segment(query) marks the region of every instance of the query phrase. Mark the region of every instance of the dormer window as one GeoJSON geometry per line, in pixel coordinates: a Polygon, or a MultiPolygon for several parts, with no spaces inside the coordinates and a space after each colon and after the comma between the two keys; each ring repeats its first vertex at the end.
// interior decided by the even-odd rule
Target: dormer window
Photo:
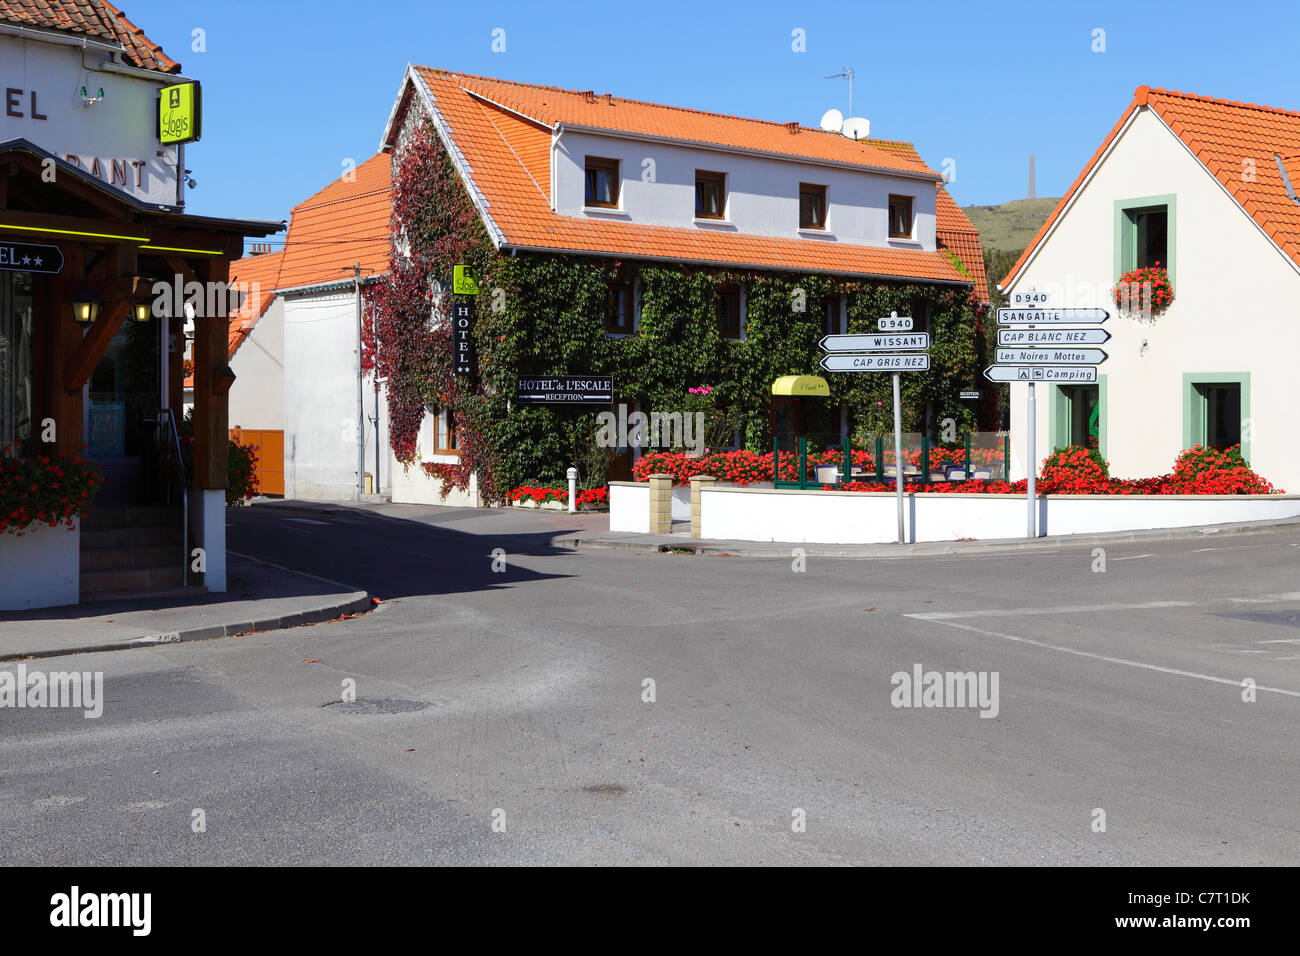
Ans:
{"type": "Polygon", "coordinates": [[[725,173],[696,170],[696,200],[695,217],[701,219],[723,219],[725,208],[725,173]]]}
{"type": "Polygon", "coordinates": [[[800,216],[799,229],[825,229],[826,186],[801,183],[799,189],[800,216]]]}
{"type": "Polygon", "coordinates": [[[585,205],[595,207],[617,208],[619,203],[619,162],[615,159],[587,156],[585,160],[586,187],[585,205]]]}
{"type": "Polygon", "coordinates": [[[889,195],[889,238],[911,239],[913,232],[913,201],[911,196],[889,195]]]}

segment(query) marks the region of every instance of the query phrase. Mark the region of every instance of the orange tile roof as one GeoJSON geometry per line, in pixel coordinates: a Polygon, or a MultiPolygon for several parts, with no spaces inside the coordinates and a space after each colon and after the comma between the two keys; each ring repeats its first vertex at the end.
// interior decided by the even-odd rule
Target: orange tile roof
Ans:
{"type": "Polygon", "coordinates": [[[1185,144],[1215,178],[1287,255],[1300,265],[1300,205],[1289,199],[1273,154],[1279,154],[1286,163],[1293,185],[1300,189],[1300,112],[1141,86],[1135,92],[1135,97],[1002,282],[1004,287],[1013,281],[1133,114],[1144,107],[1153,111],[1185,144]],[[1256,161],[1253,180],[1243,176],[1243,158],[1256,161]]]}
{"type": "Polygon", "coordinates": [[[280,251],[244,257],[231,263],[229,281],[233,284],[237,283],[248,296],[239,310],[231,312],[228,339],[228,355],[232,358],[275,298],[273,290],[279,287],[279,279],[285,252],[280,251]]]}
{"type": "Polygon", "coordinates": [[[937,190],[936,213],[936,234],[939,248],[949,249],[960,259],[974,282],[973,294],[979,302],[989,302],[990,295],[981,241],[977,229],[948,193],[941,187],[937,190]]]}
{"type": "MultiPolygon", "coordinates": [[[[967,282],[942,252],[867,246],[815,239],[779,238],[679,227],[653,226],[622,221],[579,219],[554,213],[548,201],[550,128],[561,123],[769,152],[794,157],[835,161],[938,180],[908,145],[871,140],[856,142],[839,135],[801,128],[795,134],[785,125],[417,67],[414,71],[429,93],[473,182],[466,184],[481,197],[502,245],[523,249],[584,253],[621,258],[669,259],[717,266],[765,268],[958,283],[967,282]]],[[[390,144],[401,121],[400,113],[390,127],[390,144]]]]}
{"type": "Polygon", "coordinates": [[[354,262],[360,262],[364,275],[387,273],[390,252],[391,186],[391,155],[381,152],[357,167],[353,181],[340,178],[293,208],[277,288],[286,289],[345,281],[354,262]]]}
{"type": "Polygon", "coordinates": [[[123,47],[123,57],[129,64],[146,69],[169,73],[179,72],[180,64],[170,58],[118,9],[106,0],[0,0],[0,21],[41,29],[53,30],[119,44],[123,47]]]}

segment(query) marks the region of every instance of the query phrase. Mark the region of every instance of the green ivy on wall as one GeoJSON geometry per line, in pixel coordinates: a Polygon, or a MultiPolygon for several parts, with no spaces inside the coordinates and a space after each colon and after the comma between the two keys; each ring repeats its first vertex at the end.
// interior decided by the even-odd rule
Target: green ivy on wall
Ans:
{"type": "MultiPolygon", "coordinates": [[[[966,288],[892,282],[845,281],[824,275],[703,269],[680,265],[532,253],[497,255],[482,229],[467,226],[468,199],[434,132],[426,127],[415,136],[396,166],[415,173],[394,176],[394,206],[409,245],[410,257],[395,257],[393,275],[417,262],[425,272],[388,295],[380,294],[371,308],[380,322],[380,366],[399,375],[393,393],[453,410],[464,443],[476,447],[473,465],[441,466],[436,475],[463,488],[472,467],[493,498],[523,484],[561,484],[568,466],[577,463],[587,486],[603,485],[610,453],[595,448],[597,409],[520,405],[512,401],[518,376],[545,374],[597,374],[613,376],[615,401],[638,402],[643,411],[684,409],[689,386],[712,385],[721,403],[738,412],[745,446],[770,451],[770,387],[777,376],[820,373],[823,301],[836,294],[848,297],[848,332],[874,332],[877,317],[925,310],[932,339],[930,371],[901,376],[906,430],[921,431],[951,417],[960,431],[974,429],[974,415],[958,396],[978,375],[975,304],[966,288]],[[479,378],[472,387],[450,376],[450,337],[399,332],[427,322],[429,302],[417,303],[413,292],[431,277],[449,286],[452,266],[460,262],[477,267],[481,293],[475,300],[479,378]],[[617,338],[604,332],[609,286],[612,281],[627,282],[639,301],[638,333],[617,338]],[[718,289],[739,286],[745,294],[743,340],[721,338],[716,317],[718,289]]],[[[892,430],[891,375],[866,373],[829,375],[831,402],[848,405],[859,437],[892,430]]],[[[392,444],[400,460],[413,461],[417,417],[392,415],[392,444]]]]}

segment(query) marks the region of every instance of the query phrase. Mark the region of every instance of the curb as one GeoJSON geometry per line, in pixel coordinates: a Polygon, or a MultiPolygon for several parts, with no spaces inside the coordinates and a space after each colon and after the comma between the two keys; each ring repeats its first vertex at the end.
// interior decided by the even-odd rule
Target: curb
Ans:
{"type": "Polygon", "coordinates": [[[891,542],[856,545],[821,545],[811,542],[791,542],[780,545],[742,542],[729,543],[687,538],[672,542],[570,537],[555,538],[551,544],[574,549],[630,550],[651,553],[688,552],[695,556],[777,557],[789,559],[792,548],[802,548],[808,556],[842,558],[899,560],[908,558],[1015,552],[1019,551],[1052,552],[1093,545],[1241,536],[1274,533],[1300,528],[1300,519],[1289,519],[1279,522],[1218,525],[1046,537],[1033,540],[1000,540],[984,542],[921,542],[900,546],[891,542]]]}
{"type": "Polygon", "coordinates": [[[374,606],[370,593],[306,572],[301,572],[235,552],[227,552],[248,560],[289,573],[325,582],[346,592],[345,599],[334,603],[284,615],[222,624],[209,624],[178,631],[155,634],[126,640],[46,650],[25,649],[20,653],[0,655],[0,663],[29,659],[154,647],[171,644],[215,639],[253,632],[264,632],[326,622],[344,615],[371,611],[374,606]]]}

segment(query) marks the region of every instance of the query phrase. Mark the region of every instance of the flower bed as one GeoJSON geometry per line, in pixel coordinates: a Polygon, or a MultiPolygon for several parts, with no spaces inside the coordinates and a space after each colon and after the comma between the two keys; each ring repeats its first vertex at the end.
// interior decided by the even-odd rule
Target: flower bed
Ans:
{"type": "MultiPolygon", "coordinates": [[[[559,504],[567,507],[568,493],[566,489],[535,486],[522,486],[511,491],[507,496],[507,501],[514,507],[539,507],[549,504],[559,504]]],[[[609,491],[607,487],[585,489],[577,494],[575,505],[580,510],[596,510],[609,507],[609,491]]]]}
{"type": "MultiPolygon", "coordinates": [[[[1118,479],[1107,476],[1105,464],[1086,449],[1076,447],[1060,450],[1045,459],[1035,489],[1040,494],[1120,495],[1253,495],[1286,494],[1252,471],[1240,454],[1239,445],[1223,451],[1198,445],[1179,454],[1172,473],[1158,477],[1138,479],[1118,479]]],[[[1027,481],[975,481],[928,484],[917,482],[907,482],[903,488],[907,493],[1026,494],[1027,481]]],[[[824,485],[826,489],[881,493],[894,492],[893,482],[853,482],[845,485],[824,485]]]]}
{"type": "MultiPolygon", "coordinates": [[[[633,476],[636,481],[646,481],[651,474],[670,474],[674,484],[687,484],[692,476],[707,475],[739,486],[773,479],[773,456],[771,452],[761,454],[749,451],[730,451],[707,454],[699,458],[676,452],[648,452],[634,464],[633,476]]],[[[948,465],[966,465],[965,448],[947,448],[940,446],[929,449],[928,464],[933,471],[948,465]]],[[[818,466],[842,466],[842,451],[836,450],[807,454],[808,478],[814,478],[818,466]]],[[[1001,449],[972,449],[970,455],[971,468],[1000,465],[1004,459],[1001,449]]],[[[796,453],[781,451],[779,479],[783,481],[798,481],[798,457],[796,453]]],[[[854,449],[850,453],[853,465],[870,473],[876,468],[874,454],[869,451],[854,449]]],[[[904,464],[920,468],[923,462],[920,449],[910,449],[903,452],[904,464]]],[[[888,450],[881,456],[885,467],[893,467],[895,460],[894,451],[888,450]]]]}
{"type": "Polygon", "coordinates": [[[31,531],[36,524],[56,527],[61,523],[70,529],[74,528],[73,519],[88,514],[91,501],[102,483],[102,477],[97,468],[79,457],[56,452],[53,456],[41,455],[30,458],[0,458],[0,532],[20,536],[31,531]]]}

